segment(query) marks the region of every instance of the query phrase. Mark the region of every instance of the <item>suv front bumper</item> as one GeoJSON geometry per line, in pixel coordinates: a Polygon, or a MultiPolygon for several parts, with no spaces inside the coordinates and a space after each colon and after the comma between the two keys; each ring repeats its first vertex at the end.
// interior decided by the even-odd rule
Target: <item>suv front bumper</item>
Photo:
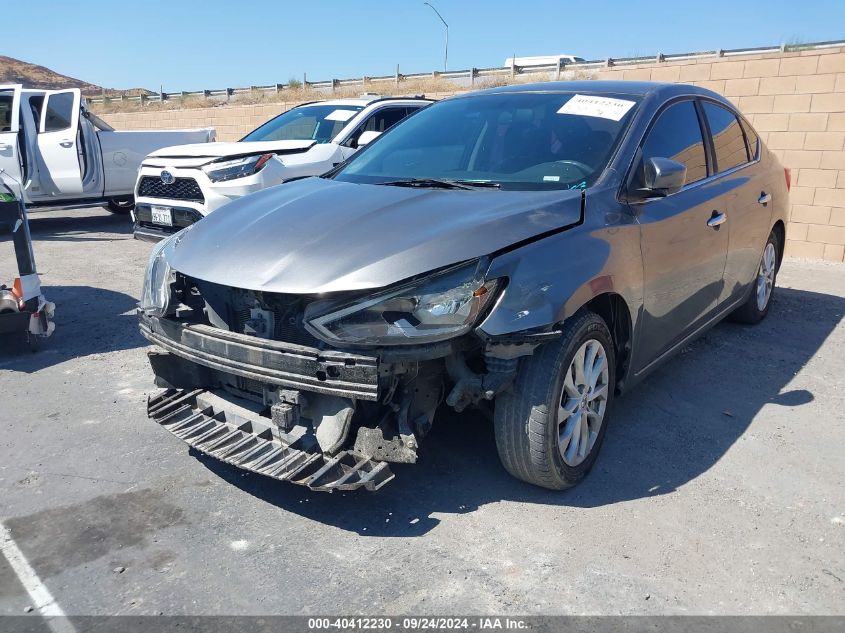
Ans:
{"type": "Polygon", "coordinates": [[[137,203],[133,212],[134,223],[133,228],[133,236],[138,240],[154,242],[164,239],[202,219],[203,215],[194,208],[167,205],[171,210],[173,222],[172,226],[156,224],[152,222],[152,212],[151,205],[146,203],[137,203]]]}
{"type": "Polygon", "coordinates": [[[141,165],[135,188],[136,216],[135,234],[138,239],[149,241],[156,241],[198,221],[213,211],[234,200],[282,182],[285,169],[280,161],[271,159],[261,171],[255,174],[232,180],[219,182],[212,182],[199,167],[168,167],[141,165]],[[203,200],[192,200],[151,197],[141,195],[139,187],[142,179],[146,177],[159,178],[163,169],[167,169],[175,178],[195,180],[203,200]],[[151,206],[169,207],[173,213],[173,226],[156,225],[151,222],[151,206]]]}

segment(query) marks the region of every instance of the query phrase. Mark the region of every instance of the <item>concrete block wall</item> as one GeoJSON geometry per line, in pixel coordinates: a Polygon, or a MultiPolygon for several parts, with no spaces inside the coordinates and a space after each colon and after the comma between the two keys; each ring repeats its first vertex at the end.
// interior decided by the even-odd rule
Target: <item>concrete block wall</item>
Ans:
{"type": "MultiPolygon", "coordinates": [[[[792,172],[791,210],[786,253],[791,256],[845,262],[845,46],[789,52],[694,58],[685,60],[606,68],[591,73],[592,78],[678,82],[694,84],[714,90],[731,99],[750,121],[768,146],[792,172]]],[[[170,129],[214,126],[221,141],[236,140],[273,116],[297,104],[283,103],[108,114],[102,117],[118,129],[170,129]]],[[[453,93],[439,93],[428,96],[442,98],[453,93]]]]}

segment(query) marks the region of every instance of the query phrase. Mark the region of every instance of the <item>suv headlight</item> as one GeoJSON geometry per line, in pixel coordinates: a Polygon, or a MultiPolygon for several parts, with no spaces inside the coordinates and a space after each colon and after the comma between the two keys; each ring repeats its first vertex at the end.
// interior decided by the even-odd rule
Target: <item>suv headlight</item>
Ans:
{"type": "Polygon", "coordinates": [[[484,259],[454,267],[393,290],[340,307],[330,308],[323,303],[314,303],[308,306],[305,317],[306,327],[316,336],[330,343],[341,343],[349,345],[403,345],[436,342],[462,335],[470,330],[484,311],[493,301],[499,284],[497,280],[484,280],[489,261],[484,259]]]}
{"type": "Polygon", "coordinates": [[[202,167],[203,171],[211,181],[216,182],[226,181],[244,177],[257,173],[275,156],[271,152],[267,154],[248,156],[235,159],[211,163],[202,167]]]}
{"type": "Polygon", "coordinates": [[[156,244],[152,249],[146,269],[141,295],[138,306],[141,311],[150,316],[163,316],[167,313],[170,306],[171,294],[171,285],[175,280],[175,272],[169,264],[168,259],[173,250],[188,229],[184,230],[156,244]]]}

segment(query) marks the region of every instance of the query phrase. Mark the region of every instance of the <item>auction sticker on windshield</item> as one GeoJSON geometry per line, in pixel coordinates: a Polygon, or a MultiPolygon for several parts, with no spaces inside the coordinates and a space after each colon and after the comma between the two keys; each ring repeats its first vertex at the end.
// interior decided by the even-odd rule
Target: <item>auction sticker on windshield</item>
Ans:
{"type": "Polygon", "coordinates": [[[635,105],[634,101],[598,96],[576,94],[556,112],[566,114],[597,117],[618,121],[635,105]]]}

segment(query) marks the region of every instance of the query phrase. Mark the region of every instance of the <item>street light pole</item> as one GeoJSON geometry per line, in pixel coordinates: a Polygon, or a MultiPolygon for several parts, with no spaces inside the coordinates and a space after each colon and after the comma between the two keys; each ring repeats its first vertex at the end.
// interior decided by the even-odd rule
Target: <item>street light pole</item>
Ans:
{"type": "Polygon", "coordinates": [[[433,5],[428,2],[424,2],[423,4],[429,6],[436,14],[440,20],[444,25],[446,38],[445,43],[444,66],[444,73],[447,69],[448,59],[448,25],[439,12],[433,5]]]}

